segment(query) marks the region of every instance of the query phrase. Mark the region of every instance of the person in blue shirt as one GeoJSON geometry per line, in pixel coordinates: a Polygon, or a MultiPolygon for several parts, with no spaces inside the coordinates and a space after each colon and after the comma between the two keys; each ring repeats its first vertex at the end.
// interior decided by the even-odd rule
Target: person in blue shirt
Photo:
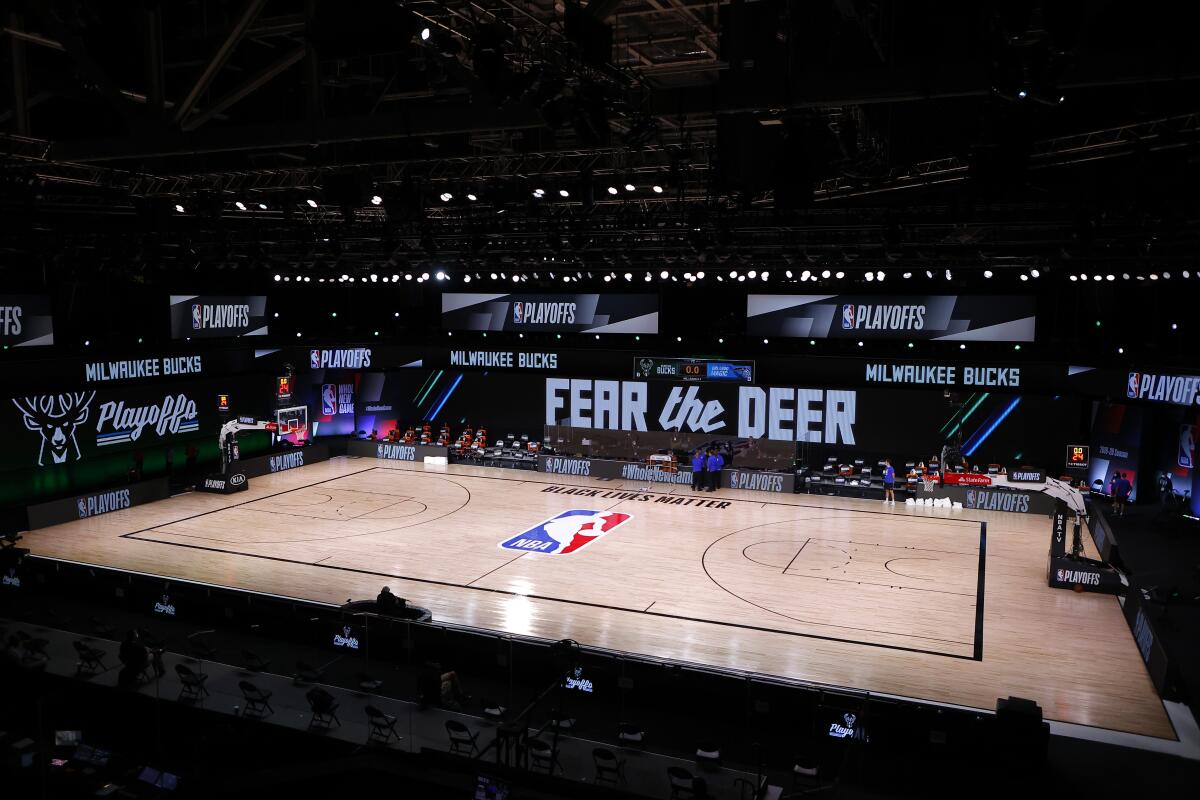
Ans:
{"type": "Polygon", "coordinates": [[[697,449],[692,457],[692,491],[699,491],[705,489],[705,455],[703,449],[697,449]]]}
{"type": "Polygon", "coordinates": [[[885,459],[885,465],[883,477],[884,493],[885,493],[884,502],[887,503],[895,504],[894,488],[895,478],[895,470],[890,459],[885,459]]]}
{"type": "Polygon", "coordinates": [[[1132,485],[1123,472],[1118,472],[1113,485],[1114,507],[1115,514],[1120,517],[1124,517],[1127,503],[1132,490],[1132,485]]]}
{"type": "Polygon", "coordinates": [[[714,491],[719,487],[720,481],[720,471],[723,465],[723,459],[714,448],[709,450],[709,454],[706,461],[706,465],[708,481],[708,491],[714,491]]]}

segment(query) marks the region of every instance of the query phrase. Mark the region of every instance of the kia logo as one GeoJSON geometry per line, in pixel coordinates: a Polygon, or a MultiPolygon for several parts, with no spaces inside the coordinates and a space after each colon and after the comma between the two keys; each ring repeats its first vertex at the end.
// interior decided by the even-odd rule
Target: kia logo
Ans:
{"type": "Polygon", "coordinates": [[[229,479],[229,484],[233,486],[237,486],[245,484],[247,479],[245,475],[240,473],[231,475],[229,479]]]}

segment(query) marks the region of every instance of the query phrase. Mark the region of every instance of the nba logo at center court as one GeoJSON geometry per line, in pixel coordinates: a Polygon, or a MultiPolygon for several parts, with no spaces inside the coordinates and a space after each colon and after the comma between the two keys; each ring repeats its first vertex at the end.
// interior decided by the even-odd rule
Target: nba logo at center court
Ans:
{"type": "Polygon", "coordinates": [[[612,531],[632,518],[632,514],[589,510],[574,509],[565,511],[503,542],[499,546],[504,549],[547,554],[562,555],[574,552],[612,531]]]}
{"type": "Polygon", "coordinates": [[[191,304],[191,314],[193,329],[198,330],[202,328],[202,308],[200,304],[191,304]]]}
{"type": "Polygon", "coordinates": [[[1136,372],[1128,372],[1127,393],[1128,398],[1136,398],[1138,395],[1140,380],[1140,373],[1136,372]]]}
{"type": "Polygon", "coordinates": [[[855,309],[853,304],[843,304],[842,309],[842,329],[854,329],[855,309]]]}

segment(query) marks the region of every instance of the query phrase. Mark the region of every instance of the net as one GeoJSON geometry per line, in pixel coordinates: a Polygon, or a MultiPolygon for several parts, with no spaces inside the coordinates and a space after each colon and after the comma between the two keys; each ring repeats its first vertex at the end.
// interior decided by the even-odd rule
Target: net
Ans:
{"type": "Polygon", "coordinates": [[[281,440],[290,441],[294,444],[300,444],[309,438],[309,430],[308,407],[303,405],[277,409],[275,413],[276,422],[278,426],[277,437],[281,440]]]}

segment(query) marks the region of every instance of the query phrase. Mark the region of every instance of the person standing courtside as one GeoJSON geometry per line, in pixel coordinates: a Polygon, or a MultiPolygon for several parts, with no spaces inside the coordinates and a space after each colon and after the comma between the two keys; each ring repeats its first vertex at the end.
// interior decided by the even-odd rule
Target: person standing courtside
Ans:
{"type": "Polygon", "coordinates": [[[883,477],[884,495],[884,502],[887,503],[895,504],[894,488],[895,476],[895,470],[890,459],[885,459],[885,464],[883,477]]]}
{"type": "Polygon", "coordinates": [[[703,449],[697,449],[692,457],[692,491],[699,491],[705,488],[705,457],[703,449]]]}
{"type": "Polygon", "coordinates": [[[719,487],[720,481],[720,471],[723,465],[723,459],[715,448],[711,448],[706,461],[708,484],[708,491],[714,491],[719,487]]]}

